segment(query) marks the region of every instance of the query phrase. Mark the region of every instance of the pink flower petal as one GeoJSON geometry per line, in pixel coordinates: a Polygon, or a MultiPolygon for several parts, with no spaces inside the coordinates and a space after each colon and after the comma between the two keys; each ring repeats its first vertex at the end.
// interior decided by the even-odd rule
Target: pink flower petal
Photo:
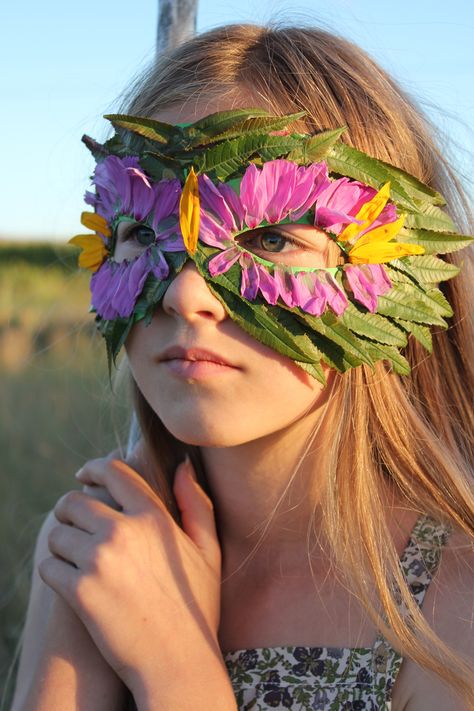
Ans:
{"type": "Polygon", "coordinates": [[[241,285],[241,295],[249,301],[253,301],[257,295],[259,287],[259,273],[254,260],[250,254],[243,252],[245,253],[241,253],[239,262],[242,268],[241,285]]]}
{"type": "Polygon", "coordinates": [[[294,190],[286,207],[289,212],[291,218],[296,221],[306,213],[314,204],[318,196],[330,183],[328,176],[326,163],[324,162],[312,164],[307,167],[302,166],[298,167],[296,177],[296,185],[294,190]]]}
{"type": "Polygon", "coordinates": [[[220,249],[227,249],[231,240],[232,242],[232,233],[224,227],[216,223],[216,221],[207,213],[202,208],[200,214],[199,238],[201,241],[210,246],[217,247],[220,249]]]}
{"type": "Polygon", "coordinates": [[[273,277],[262,264],[257,263],[257,268],[259,275],[259,289],[265,300],[268,303],[272,305],[276,305],[279,296],[278,287],[273,277]]]}
{"type": "Polygon", "coordinates": [[[262,182],[264,187],[264,193],[262,197],[264,202],[263,207],[264,218],[271,223],[279,222],[287,213],[287,205],[295,188],[297,170],[297,166],[293,162],[279,159],[264,163],[260,176],[262,182]]]}
{"type": "Polygon", "coordinates": [[[385,294],[392,286],[391,282],[382,265],[378,264],[365,264],[363,265],[350,265],[345,268],[345,272],[351,289],[354,295],[354,298],[364,305],[372,313],[376,311],[377,305],[377,296],[385,294]]]}
{"type": "Polygon", "coordinates": [[[348,300],[345,293],[331,273],[326,271],[321,271],[319,274],[319,281],[324,286],[328,304],[335,314],[338,316],[342,315],[348,306],[348,300]]]}
{"type": "Polygon", "coordinates": [[[223,183],[219,183],[219,190],[224,198],[231,211],[234,218],[237,229],[241,231],[244,221],[244,209],[238,194],[235,191],[229,184],[223,183]]]}
{"type": "Polygon", "coordinates": [[[228,204],[220,187],[216,187],[211,180],[206,174],[201,174],[198,179],[201,209],[211,216],[214,222],[224,227],[228,230],[236,231],[237,227],[233,213],[228,204]]]}
{"type": "Polygon", "coordinates": [[[209,262],[208,266],[209,274],[213,277],[226,272],[231,268],[234,263],[238,260],[241,253],[237,247],[233,247],[215,255],[209,262]]]}
{"type": "Polygon", "coordinates": [[[263,184],[260,179],[260,172],[254,164],[251,164],[246,170],[243,176],[240,187],[240,199],[244,209],[245,221],[248,227],[253,228],[260,224],[263,218],[263,212],[266,201],[266,197],[263,184]]]}

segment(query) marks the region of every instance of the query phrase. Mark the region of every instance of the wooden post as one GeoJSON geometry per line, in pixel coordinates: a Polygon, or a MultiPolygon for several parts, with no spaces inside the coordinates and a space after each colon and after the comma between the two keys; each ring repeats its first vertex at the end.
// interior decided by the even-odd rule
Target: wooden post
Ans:
{"type": "Polygon", "coordinates": [[[196,33],[197,0],[159,0],[158,24],[157,33],[157,53],[158,55],[177,46],[192,36],[196,33]]]}
{"type": "MultiPolygon", "coordinates": [[[[157,56],[177,46],[191,37],[196,33],[197,0],[159,0],[158,5],[157,48],[157,56]]],[[[139,424],[135,412],[132,412],[130,427],[126,451],[126,455],[130,455],[141,436],[139,424]]]]}

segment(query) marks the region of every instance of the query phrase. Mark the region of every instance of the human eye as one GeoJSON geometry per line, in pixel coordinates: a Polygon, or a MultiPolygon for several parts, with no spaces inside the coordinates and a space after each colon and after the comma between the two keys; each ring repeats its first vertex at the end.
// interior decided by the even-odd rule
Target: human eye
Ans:
{"type": "Polygon", "coordinates": [[[286,253],[305,248],[305,245],[287,234],[280,229],[274,228],[265,228],[260,230],[253,230],[249,233],[240,236],[238,240],[241,245],[245,248],[256,253],[261,252],[273,255],[281,253],[286,253]]]}
{"type": "Polygon", "coordinates": [[[114,260],[120,261],[133,258],[141,253],[155,243],[156,235],[153,229],[146,224],[123,220],[117,226],[115,233],[114,260]]]}
{"type": "Polygon", "coordinates": [[[293,223],[283,226],[277,225],[255,229],[238,235],[235,239],[242,248],[269,262],[296,268],[326,268],[328,264],[328,249],[332,241],[323,231],[312,226],[293,223]]]}

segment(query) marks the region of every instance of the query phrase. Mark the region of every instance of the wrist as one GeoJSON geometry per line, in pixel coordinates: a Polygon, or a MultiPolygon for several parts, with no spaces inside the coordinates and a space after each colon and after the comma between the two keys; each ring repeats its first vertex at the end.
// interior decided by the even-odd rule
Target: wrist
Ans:
{"type": "Polygon", "coordinates": [[[219,708],[219,711],[237,711],[237,705],[231,682],[223,660],[204,665],[201,659],[198,664],[189,664],[186,668],[177,669],[165,679],[158,673],[142,676],[132,691],[138,711],[189,711],[190,706],[195,711],[208,711],[213,708],[219,708]]]}

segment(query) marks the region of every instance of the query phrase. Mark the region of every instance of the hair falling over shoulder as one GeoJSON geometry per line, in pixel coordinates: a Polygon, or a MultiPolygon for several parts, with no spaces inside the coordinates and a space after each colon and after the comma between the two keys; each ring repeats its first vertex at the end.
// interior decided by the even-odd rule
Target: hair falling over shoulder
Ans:
{"type": "MultiPolygon", "coordinates": [[[[332,463],[328,470],[328,492],[324,522],[337,564],[387,639],[420,665],[434,672],[474,704],[471,673],[467,665],[434,634],[416,605],[400,571],[397,554],[383,514],[388,490],[396,490],[413,510],[428,514],[473,538],[474,533],[473,478],[473,333],[472,312],[468,306],[468,285],[473,283],[472,262],[465,251],[451,261],[463,261],[462,274],[442,286],[455,312],[448,330],[433,333],[433,353],[429,357],[413,340],[406,349],[413,373],[408,377],[399,377],[379,363],[374,372],[362,366],[336,377],[329,408],[337,413],[338,426],[332,444],[332,463]],[[369,605],[369,593],[375,584],[388,625],[369,605]],[[409,625],[402,616],[394,596],[393,581],[397,585],[410,616],[409,625]]],[[[277,114],[300,111],[308,112],[303,126],[313,131],[348,126],[343,140],[381,160],[385,160],[417,176],[447,197],[449,211],[459,228],[469,230],[470,213],[460,185],[436,142],[433,128],[397,84],[358,47],[326,31],[310,28],[266,28],[250,25],[230,25],[197,36],[161,58],[131,90],[124,103],[125,113],[146,116],[199,99],[210,103],[224,96],[237,106],[261,105],[277,114]]],[[[174,440],[135,387],[135,404],[141,427],[154,460],[152,485],[163,498],[175,518],[178,514],[171,490],[172,473],[186,448],[199,470],[199,451],[174,440]]],[[[200,468],[201,483],[206,487],[204,471],[200,468]]]]}

